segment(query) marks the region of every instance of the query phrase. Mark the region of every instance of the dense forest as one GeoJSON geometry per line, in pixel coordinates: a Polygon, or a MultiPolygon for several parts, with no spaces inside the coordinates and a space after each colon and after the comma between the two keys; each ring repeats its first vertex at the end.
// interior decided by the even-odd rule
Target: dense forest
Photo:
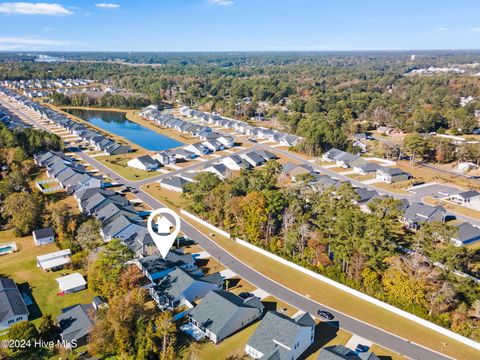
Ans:
{"type": "Polygon", "coordinates": [[[197,183],[186,184],[184,196],[189,210],[236,236],[331,278],[466,336],[480,340],[480,320],[479,286],[472,280],[455,275],[450,271],[455,269],[478,276],[478,251],[455,247],[449,240],[454,228],[442,223],[432,223],[424,226],[416,233],[409,233],[398,220],[400,216],[399,202],[392,199],[377,201],[370,205],[371,214],[364,213],[351,201],[357,197],[351,186],[346,184],[337,189],[314,190],[305,182],[300,182],[291,187],[278,187],[277,182],[282,166],[271,160],[260,170],[242,172],[240,176],[222,182],[214,174],[204,173],[197,175],[197,183]],[[435,262],[444,263],[446,269],[433,266],[435,262]],[[415,254],[411,255],[404,252],[406,248],[414,249],[415,254]]]}
{"type": "MultiPolygon", "coordinates": [[[[349,135],[381,125],[387,125],[406,132],[450,131],[456,134],[469,133],[478,126],[474,111],[480,109],[479,96],[479,78],[475,75],[480,69],[475,65],[480,58],[480,52],[420,52],[412,59],[410,53],[394,52],[346,53],[176,53],[51,53],[67,61],[54,63],[36,63],[25,61],[0,63],[0,79],[49,78],[79,77],[107,81],[112,84],[146,96],[153,104],[161,101],[174,102],[249,120],[256,115],[261,115],[278,127],[305,137],[299,149],[311,154],[317,154],[333,146],[347,148],[349,135]],[[446,73],[431,75],[404,75],[411,70],[430,66],[455,66],[464,69],[464,74],[446,73]],[[475,98],[463,107],[459,98],[470,96],[475,98]]],[[[105,105],[143,106],[135,99],[127,105],[110,97],[105,99],[105,105]]],[[[75,104],[92,103],[91,99],[84,97],[74,99],[75,104]]],[[[57,102],[66,104],[66,100],[57,98],[57,102]]]]}

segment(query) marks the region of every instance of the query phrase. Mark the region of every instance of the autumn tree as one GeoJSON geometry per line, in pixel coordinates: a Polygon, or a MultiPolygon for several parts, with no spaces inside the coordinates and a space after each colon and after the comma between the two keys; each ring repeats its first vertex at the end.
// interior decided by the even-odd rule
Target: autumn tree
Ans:
{"type": "Polygon", "coordinates": [[[3,215],[9,218],[9,225],[14,229],[16,236],[25,236],[29,234],[40,224],[43,208],[43,199],[41,195],[35,192],[33,193],[13,193],[6,199],[3,208],[3,215]]]}

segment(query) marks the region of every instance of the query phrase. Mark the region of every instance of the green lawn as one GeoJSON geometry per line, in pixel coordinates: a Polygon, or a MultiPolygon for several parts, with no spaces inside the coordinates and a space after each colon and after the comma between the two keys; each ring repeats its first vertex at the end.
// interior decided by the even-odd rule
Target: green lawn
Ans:
{"type": "Polygon", "coordinates": [[[59,289],[58,284],[55,279],[64,274],[75,272],[71,270],[62,270],[55,272],[45,272],[36,266],[36,256],[49,253],[59,250],[54,244],[38,247],[35,245],[31,236],[20,238],[14,237],[11,231],[0,231],[0,243],[15,241],[19,250],[15,253],[2,256],[0,260],[0,276],[6,276],[11,278],[17,283],[21,290],[30,294],[33,301],[33,305],[29,306],[30,315],[29,319],[37,326],[40,318],[43,314],[51,314],[55,317],[61,313],[61,309],[73,305],[80,303],[89,303],[95,295],[87,289],[73,294],[68,294],[64,296],[58,296],[59,289]]]}
{"type": "Polygon", "coordinates": [[[155,171],[149,172],[127,166],[127,162],[133,158],[137,157],[142,155],[136,153],[133,157],[132,154],[119,155],[111,156],[102,156],[94,158],[101,163],[117,173],[125,179],[134,181],[141,180],[145,180],[161,173],[155,171]]]}

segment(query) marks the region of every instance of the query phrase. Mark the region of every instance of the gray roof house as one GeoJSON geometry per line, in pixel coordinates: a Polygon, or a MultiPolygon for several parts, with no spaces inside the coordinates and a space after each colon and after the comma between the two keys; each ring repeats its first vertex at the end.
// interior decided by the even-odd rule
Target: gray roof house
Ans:
{"type": "Polygon", "coordinates": [[[439,222],[443,222],[445,219],[446,212],[444,208],[440,206],[432,206],[421,203],[415,202],[405,208],[401,221],[410,229],[416,230],[423,224],[427,222],[431,222],[435,221],[439,222]]]}
{"type": "Polygon", "coordinates": [[[250,151],[252,152],[248,152],[241,155],[239,156],[241,157],[247,161],[248,163],[254,167],[258,166],[262,164],[266,161],[260,154],[255,151],[250,151]]]}
{"type": "Polygon", "coordinates": [[[189,322],[200,331],[215,344],[256,320],[263,314],[264,307],[259,298],[253,297],[243,299],[236,295],[225,291],[210,291],[194,309],[190,310],[189,317],[189,322]]]}
{"type": "Polygon", "coordinates": [[[172,309],[189,303],[204,297],[210,290],[221,290],[223,285],[223,279],[219,273],[215,273],[207,276],[199,275],[185,270],[180,267],[177,267],[162,278],[157,286],[149,289],[150,294],[157,303],[160,308],[165,309],[172,309]]]}
{"type": "Polygon", "coordinates": [[[57,318],[57,322],[61,330],[61,336],[64,341],[73,347],[85,345],[88,341],[88,337],[94,325],[93,314],[96,308],[91,304],[79,304],[63,309],[61,314],[57,318]]]}
{"type": "Polygon", "coordinates": [[[254,359],[263,359],[294,360],[300,357],[314,341],[315,326],[315,322],[311,316],[307,313],[302,313],[294,318],[289,317],[276,311],[268,311],[260,323],[260,324],[249,340],[245,348],[246,353],[254,359]]]}
{"type": "Polygon", "coordinates": [[[187,180],[183,177],[176,176],[172,176],[170,177],[164,178],[159,182],[160,186],[168,190],[178,192],[183,192],[183,187],[187,184],[191,182],[187,180]]]}
{"type": "Polygon", "coordinates": [[[372,352],[355,352],[348,348],[343,345],[337,345],[335,346],[331,346],[323,348],[320,352],[316,360],[381,360],[372,352]]]}
{"type": "Polygon", "coordinates": [[[474,243],[480,240],[480,228],[473,226],[471,223],[464,222],[455,226],[455,232],[451,239],[454,244],[458,246],[466,245],[474,243]]]}
{"type": "Polygon", "coordinates": [[[453,195],[449,197],[449,200],[464,206],[467,205],[471,205],[480,203],[480,192],[479,192],[475,190],[468,190],[453,195]]]}
{"type": "Polygon", "coordinates": [[[412,178],[412,175],[398,168],[386,167],[380,167],[376,172],[376,179],[386,183],[394,183],[396,182],[408,180],[412,178]]]}
{"type": "Polygon", "coordinates": [[[382,168],[379,164],[373,163],[367,163],[365,164],[354,165],[353,167],[353,171],[362,175],[372,174],[376,174],[376,171],[382,168]]]}
{"type": "Polygon", "coordinates": [[[195,261],[192,255],[188,253],[186,254],[171,249],[165,258],[164,258],[158,254],[155,254],[134,260],[136,264],[144,274],[148,278],[153,282],[167,275],[177,267],[179,267],[185,270],[191,270],[196,269],[195,261]]]}
{"type": "Polygon", "coordinates": [[[11,279],[4,277],[0,277],[0,330],[5,330],[15,323],[28,320],[29,312],[18,288],[15,282],[11,279]]]}

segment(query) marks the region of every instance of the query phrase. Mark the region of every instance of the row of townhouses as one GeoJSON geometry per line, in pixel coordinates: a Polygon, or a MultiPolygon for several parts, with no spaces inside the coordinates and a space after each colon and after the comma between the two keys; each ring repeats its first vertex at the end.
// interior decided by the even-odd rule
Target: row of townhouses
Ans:
{"type": "Polygon", "coordinates": [[[290,134],[262,127],[256,127],[242,121],[228,118],[218,115],[191,109],[189,107],[183,106],[179,110],[182,115],[202,121],[203,123],[232,129],[237,133],[247,135],[261,139],[271,141],[279,144],[283,146],[293,146],[301,142],[302,138],[295,135],[290,134]]]}
{"type": "Polygon", "coordinates": [[[61,114],[49,108],[43,106],[36,102],[32,101],[26,97],[8,89],[0,87],[0,92],[4,94],[33,111],[47,121],[60,127],[79,138],[84,143],[95,148],[97,151],[102,151],[107,155],[112,155],[123,154],[131,151],[131,146],[122,144],[108,138],[97,131],[90,128],[83,124],[76,122],[61,114]]]}

